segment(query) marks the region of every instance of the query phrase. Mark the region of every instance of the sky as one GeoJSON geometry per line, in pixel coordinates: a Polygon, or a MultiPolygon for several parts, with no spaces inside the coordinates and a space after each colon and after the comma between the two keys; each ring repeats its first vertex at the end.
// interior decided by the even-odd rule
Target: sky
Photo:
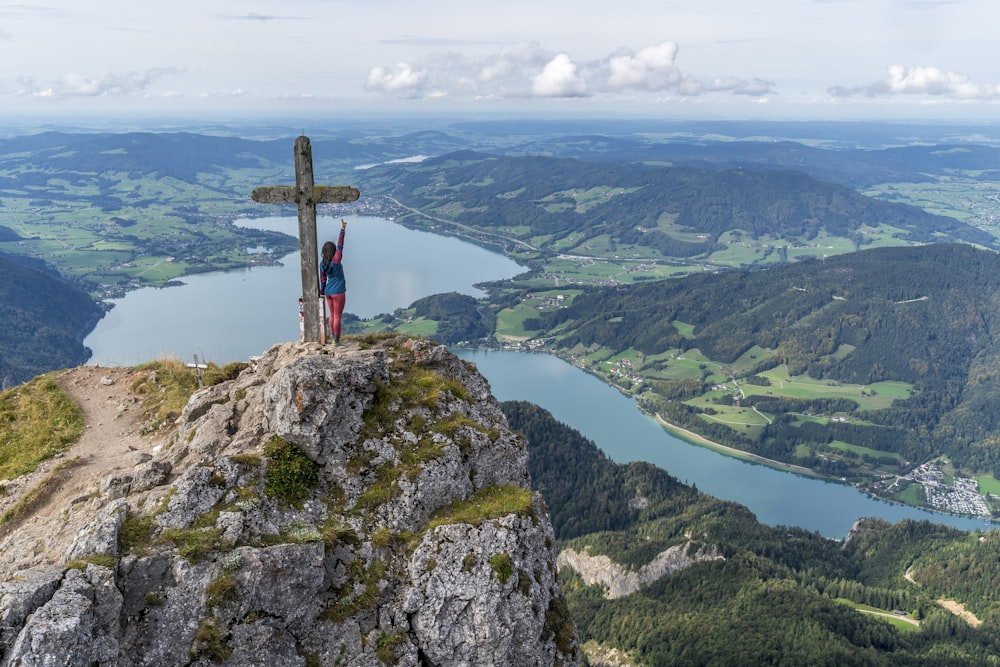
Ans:
{"type": "Polygon", "coordinates": [[[96,114],[331,114],[516,114],[730,119],[831,120],[898,119],[992,121],[1000,111],[1000,2],[993,0],[509,0],[488,3],[465,0],[269,0],[56,0],[4,4],[0,1],[0,116],[66,116],[96,114]]]}

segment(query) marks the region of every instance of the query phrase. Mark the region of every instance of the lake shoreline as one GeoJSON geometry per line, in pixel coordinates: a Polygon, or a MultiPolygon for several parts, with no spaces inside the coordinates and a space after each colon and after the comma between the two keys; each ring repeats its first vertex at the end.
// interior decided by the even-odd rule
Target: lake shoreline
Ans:
{"type": "MultiPolygon", "coordinates": [[[[859,492],[869,498],[889,504],[928,512],[932,514],[963,519],[976,519],[972,516],[941,511],[930,507],[906,503],[872,494],[838,478],[823,474],[808,468],[771,459],[713,441],[704,436],[667,421],[658,413],[650,413],[644,410],[636,403],[636,410],[641,414],[652,418],[661,429],[673,437],[684,442],[743,462],[760,465],[778,471],[836,485],[859,492]]],[[[634,395],[611,382],[600,373],[576,363],[572,357],[567,357],[550,350],[536,350],[518,353],[548,354],[556,357],[600,381],[606,386],[631,399],[635,399],[634,395]]],[[[476,348],[467,347],[464,349],[477,349],[488,351],[485,347],[476,348]]]]}
{"type": "MultiPolygon", "coordinates": [[[[638,413],[653,417],[662,428],[673,436],[690,444],[703,447],[733,458],[763,465],[781,471],[840,484],[851,488],[855,488],[837,479],[805,467],[774,460],[710,440],[706,437],[664,420],[658,413],[650,414],[642,409],[636,404],[638,413]]],[[[551,350],[541,350],[536,353],[549,354],[559,358],[580,370],[596,378],[606,385],[618,391],[624,396],[634,399],[634,395],[609,381],[602,374],[574,362],[573,358],[568,358],[551,350]]],[[[466,349],[488,349],[467,347],[466,349]]],[[[528,350],[528,354],[536,352],[528,350]]]]}
{"type": "Polygon", "coordinates": [[[658,413],[652,415],[661,427],[675,437],[691,444],[704,447],[728,456],[760,464],[783,471],[832,482],[843,483],[835,479],[817,472],[805,467],[785,463],[718,443],[698,434],[664,420],[658,413]]]}

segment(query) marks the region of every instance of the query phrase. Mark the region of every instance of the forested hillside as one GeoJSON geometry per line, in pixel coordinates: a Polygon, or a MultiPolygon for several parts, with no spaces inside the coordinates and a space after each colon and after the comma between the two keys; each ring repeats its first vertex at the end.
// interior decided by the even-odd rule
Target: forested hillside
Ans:
{"type": "Polygon", "coordinates": [[[996,559],[996,532],[976,536],[926,522],[903,521],[892,526],[879,521],[861,521],[845,544],[794,528],[763,526],[742,506],[704,496],[649,464],[614,465],[593,444],[533,404],[509,401],[501,405],[512,426],[526,435],[529,447],[529,468],[534,486],[544,493],[560,548],[587,549],[592,556],[604,553],[633,572],[673,545],[699,544],[717,548],[724,559],[701,562],[671,573],[629,595],[608,600],[601,585],[586,585],[580,575],[564,567],[559,574],[582,641],[623,650],[641,665],[1000,665],[1000,608],[993,584],[1000,575],[996,559]],[[984,623],[975,628],[938,605],[939,597],[960,602],[984,623]]]}
{"type": "Polygon", "coordinates": [[[710,390],[709,381],[652,380],[649,385],[656,408],[676,423],[687,424],[762,455],[787,461],[794,460],[798,445],[842,440],[919,461],[944,453],[969,469],[1000,473],[1000,388],[992,380],[1000,370],[1000,256],[962,244],[934,244],[920,247],[876,249],[757,271],[727,272],[614,288],[595,289],[576,298],[571,305],[542,316],[539,329],[556,334],[552,344],[565,350],[596,345],[615,351],[634,350],[648,357],[672,350],[695,350],[725,366],[757,347],[749,368],[738,375],[752,380],[759,373],[784,364],[788,374],[861,385],[894,379],[912,385],[910,396],[878,410],[863,409],[855,401],[823,406],[767,395],[745,396],[743,402],[775,416],[757,439],[697,419],[695,408],[678,401],[710,390]],[[821,411],[850,414],[850,420],[803,424],[785,415],[821,411]]]}
{"type": "Polygon", "coordinates": [[[616,244],[632,244],[652,249],[664,256],[687,257],[713,252],[724,233],[737,229],[750,237],[808,241],[821,233],[854,239],[857,246],[864,243],[863,229],[885,226],[898,230],[899,238],[912,243],[948,239],[994,246],[994,236],[947,216],[934,215],[916,207],[874,200],[844,186],[819,181],[801,172],[734,169],[722,172],[695,168],[620,164],[538,156],[500,157],[465,151],[428,160],[416,165],[388,165],[375,170],[380,179],[371,183],[370,192],[391,194],[407,206],[480,229],[500,229],[517,237],[549,245],[572,235],[576,249],[607,235],[616,244]]]}
{"type": "Polygon", "coordinates": [[[0,254],[0,387],[5,388],[25,382],[35,376],[52,370],[84,364],[91,352],[83,346],[83,340],[103,313],[103,309],[83,290],[67,282],[54,270],[37,261],[0,254]]]}

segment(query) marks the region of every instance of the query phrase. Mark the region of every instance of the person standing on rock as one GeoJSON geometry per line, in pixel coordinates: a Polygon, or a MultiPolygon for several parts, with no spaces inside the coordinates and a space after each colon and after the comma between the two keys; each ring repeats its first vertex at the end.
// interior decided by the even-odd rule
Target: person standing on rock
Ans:
{"type": "Polygon", "coordinates": [[[320,264],[320,290],[326,304],[329,315],[329,327],[334,340],[334,345],[339,345],[340,340],[342,316],[346,302],[346,282],[342,262],[344,242],[347,223],[342,219],[341,230],[336,245],[328,240],[322,247],[322,260],[320,264]]]}

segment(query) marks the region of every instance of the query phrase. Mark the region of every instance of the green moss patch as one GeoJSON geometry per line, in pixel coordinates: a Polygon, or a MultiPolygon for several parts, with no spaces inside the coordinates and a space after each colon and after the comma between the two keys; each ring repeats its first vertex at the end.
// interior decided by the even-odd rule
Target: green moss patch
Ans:
{"type": "Polygon", "coordinates": [[[265,446],[264,453],[268,460],[268,464],[265,476],[265,491],[268,497],[278,499],[294,507],[300,508],[318,483],[320,466],[309,458],[300,447],[274,435],[265,446]]]}

